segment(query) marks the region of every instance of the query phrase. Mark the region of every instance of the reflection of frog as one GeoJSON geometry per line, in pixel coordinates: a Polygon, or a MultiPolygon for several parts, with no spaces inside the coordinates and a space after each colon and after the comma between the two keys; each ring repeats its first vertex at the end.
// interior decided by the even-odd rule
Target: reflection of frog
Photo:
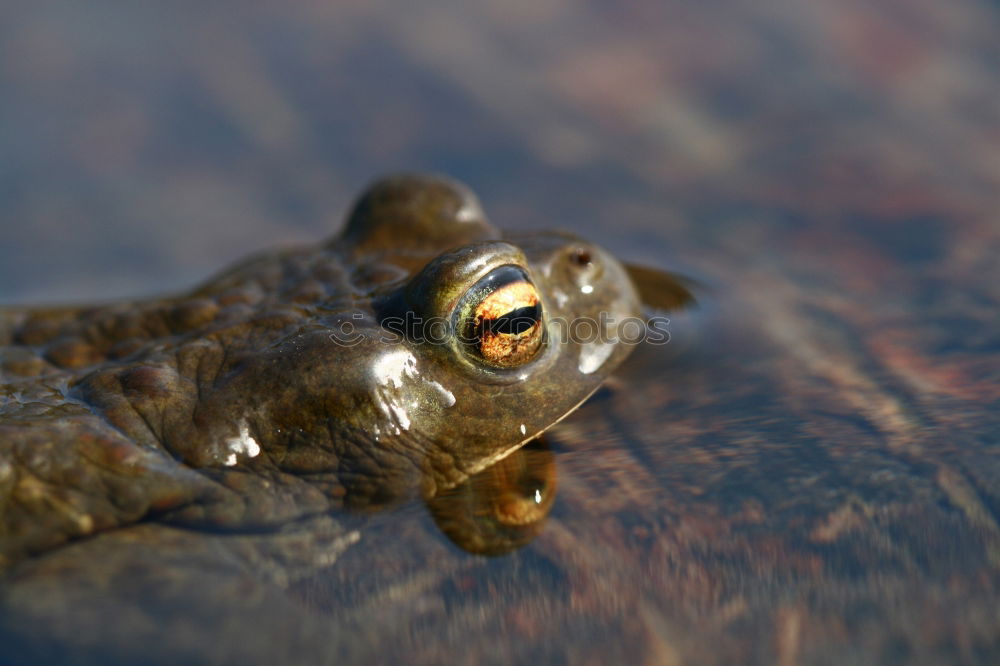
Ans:
{"type": "Polygon", "coordinates": [[[98,307],[0,310],[0,492],[2,555],[9,560],[82,536],[147,518],[230,529],[256,528],[325,511],[342,503],[361,508],[414,492],[428,497],[462,482],[535,437],[579,405],[629,352],[627,344],[568,336],[565,324],[583,318],[617,321],[639,314],[637,294],[622,265],[600,248],[563,232],[503,236],[486,221],[476,199],[465,187],[438,177],[398,176],[377,183],[358,202],[343,233],[323,246],[265,254],[235,267],[182,297],[98,307]]]}
{"type": "Polygon", "coordinates": [[[461,484],[428,500],[427,505],[439,528],[455,543],[468,552],[486,555],[502,555],[521,547],[531,541],[540,531],[552,507],[556,489],[556,473],[553,455],[543,438],[529,443],[461,484]]]}

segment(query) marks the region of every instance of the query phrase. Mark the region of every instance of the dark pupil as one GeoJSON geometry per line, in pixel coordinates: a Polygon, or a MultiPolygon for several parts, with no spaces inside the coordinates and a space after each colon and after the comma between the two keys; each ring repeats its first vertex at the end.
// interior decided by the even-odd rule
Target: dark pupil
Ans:
{"type": "Polygon", "coordinates": [[[517,335],[529,329],[539,321],[541,313],[540,303],[514,309],[498,318],[490,320],[484,320],[481,325],[484,333],[488,332],[492,334],[517,335]]]}

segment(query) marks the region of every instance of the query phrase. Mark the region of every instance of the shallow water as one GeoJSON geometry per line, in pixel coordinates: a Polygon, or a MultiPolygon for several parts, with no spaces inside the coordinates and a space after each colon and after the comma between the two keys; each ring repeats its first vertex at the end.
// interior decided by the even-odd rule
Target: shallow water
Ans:
{"type": "Polygon", "coordinates": [[[136,537],[110,534],[35,561],[6,584],[2,656],[44,655],[100,663],[158,656],[173,661],[488,663],[992,663],[1000,650],[1000,529],[999,392],[997,166],[999,15],[995,4],[830,0],[805,6],[772,0],[753,3],[451,3],[215,4],[213,9],[61,3],[0,10],[0,302],[104,300],[187,288],[243,254],[277,244],[311,242],[334,232],[354,193],[373,176],[400,168],[446,171],[473,185],[494,222],[505,228],[570,228],[633,261],[690,274],[701,282],[701,309],[671,318],[672,344],[641,349],[607,388],[550,433],[558,485],[553,511],[535,540],[510,555],[491,558],[466,554],[443,536],[422,504],[289,529],[307,554],[325,553],[331,564],[312,568],[275,560],[267,535],[250,544],[145,523],[136,537]],[[142,530],[167,530],[182,572],[169,586],[142,566],[142,530]],[[121,554],[97,579],[88,553],[121,554]]]}

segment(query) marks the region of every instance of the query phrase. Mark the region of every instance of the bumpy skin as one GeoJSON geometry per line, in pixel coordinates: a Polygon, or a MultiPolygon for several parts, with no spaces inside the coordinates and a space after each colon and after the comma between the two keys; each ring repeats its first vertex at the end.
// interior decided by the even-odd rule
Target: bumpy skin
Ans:
{"type": "Polygon", "coordinates": [[[553,322],[607,314],[617,321],[639,314],[636,293],[622,266],[603,250],[566,233],[541,233],[505,238],[486,220],[474,196],[461,184],[431,176],[402,175],[376,183],[357,203],[342,234],[322,246],[265,254],[235,267],[182,297],[88,308],[0,310],[0,557],[9,562],[65,541],[150,517],[179,524],[239,529],[255,528],[316,514],[339,505],[372,506],[415,492],[427,497],[454,486],[514,450],[576,408],[631,350],[626,344],[566,341],[553,322]],[[469,288],[497,266],[519,265],[538,288],[548,334],[542,351],[525,366],[498,369],[476,361],[452,337],[430,345],[421,322],[437,316],[446,321],[469,288]]]}

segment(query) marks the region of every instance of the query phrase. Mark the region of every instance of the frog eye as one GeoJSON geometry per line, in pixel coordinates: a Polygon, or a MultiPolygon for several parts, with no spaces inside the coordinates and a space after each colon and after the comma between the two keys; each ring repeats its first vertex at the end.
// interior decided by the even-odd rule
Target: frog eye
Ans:
{"type": "Polygon", "coordinates": [[[533,359],[541,347],[544,335],[542,320],[542,307],[536,288],[521,269],[514,266],[504,266],[494,270],[478,282],[467,292],[459,312],[460,320],[457,327],[462,342],[470,348],[471,352],[490,365],[501,367],[519,366],[533,359]]]}

